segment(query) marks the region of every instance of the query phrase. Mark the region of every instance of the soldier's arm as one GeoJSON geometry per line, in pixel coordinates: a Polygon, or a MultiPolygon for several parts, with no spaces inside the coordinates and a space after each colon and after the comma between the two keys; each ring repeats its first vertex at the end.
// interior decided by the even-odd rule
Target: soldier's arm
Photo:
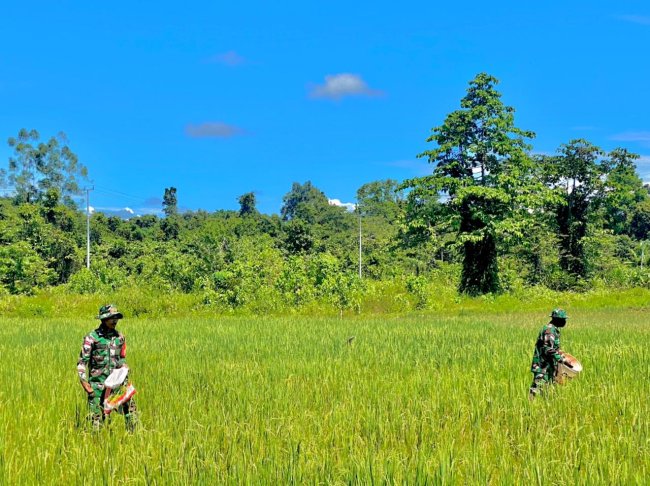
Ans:
{"type": "Polygon", "coordinates": [[[555,363],[562,362],[563,358],[560,352],[559,343],[560,342],[556,342],[556,337],[552,331],[548,330],[544,332],[543,341],[543,353],[547,359],[551,360],[555,363]]]}
{"type": "Polygon", "coordinates": [[[91,336],[89,335],[84,338],[77,365],[77,370],[82,387],[89,393],[93,391],[88,381],[87,371],[92,351],[93,340],[91,336]]]}

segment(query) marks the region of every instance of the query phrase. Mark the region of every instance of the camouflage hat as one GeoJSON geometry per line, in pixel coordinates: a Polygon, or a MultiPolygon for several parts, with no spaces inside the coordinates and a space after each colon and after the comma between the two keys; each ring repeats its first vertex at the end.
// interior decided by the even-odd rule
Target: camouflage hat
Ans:
{"type": "Polygon", "coordinates": [[[551,318],[564,319],[568,319],[568,316],[565,310],[560,308],[554,308],[550,315],[551,318]]]}
{"type": "Polygon", "coordinates": [[[123,314],[119,312],[116,307],[112,304],[108,304],[100,307],[99,312],[97,319],[103,320],[111,318],[123,319],[123,314]]]}

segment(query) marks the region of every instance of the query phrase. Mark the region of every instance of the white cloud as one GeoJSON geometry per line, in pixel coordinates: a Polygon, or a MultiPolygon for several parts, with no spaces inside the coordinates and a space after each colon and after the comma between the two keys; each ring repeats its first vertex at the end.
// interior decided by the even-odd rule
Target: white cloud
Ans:
{"type": "Polygon", "coordinates": [[[610,139],[616,141],[629,142],[636,143],[642,146],[650,147],[650,131],[639,131],[637,132],[626,132],[617,134],[610,137],[610,139]]]}
{"type": "Polygon", "coordinates": [[[221,122],[208,122],[198,125],[193,125],[191,124],[186,127],[185,131],[187,135],[193,138],[230,138],[245,133],[241,128],[221,122]]]}
{"type": "Polygon", "coordinates": [[[344,207],[348,211],[353,212],[356,208],[356,204],[352,203],[346,203],[342,202],[338,199],[328,199],[328,203],[333,206],[344,207]]]}
{"type": "Polygon", "coordinates": [[[89,214],[93,214],[95,212],[95,208],[93,206],[89,206],[88,208],[88,212],[89,214]]]}
{"type": "Polygon", "coordinates": [[[613,140],[621,141],[644,142],[650,142],[650,131],[642,131],[640,132],[626,132],[614,135],[610,138],[613,140]]]}
{"type": "Polygon", "coordinates": [[[223,53],[218,54],[208,59],[208,62],[221,64],[228,66],[233,67],[245,64],[247,62],[246,59],[236,52],[231,50],[223,53]]]}
{"type": "Polygon", "coordinates": [[[151,215],[162,216],[163,213],[161,209],[148,207],[137,207],[133,209],[129,207],[105,206],[100,207],[92,207],[91,212],[93,214],[98,212],[110,216],[117,216],[126,219],[136,216],[147,215],[151,215]]]}
{"type": "Polygon", "coordinates": [[[644,25],[650,25],[650,16],[632,15],[622,15],[617,17],[620,19],[629,22],[644,25]]]}
{"type": "Polygon", "coordinates": [[[311,97],[317,98],[340,99],[347,96],[381,96],[384,92],[377,90],[371,89],[368,85],[359,75],[347,73],[339,73],[341,74],[326,75],[324,84],[314,86],[309,93],[311,97]]]}

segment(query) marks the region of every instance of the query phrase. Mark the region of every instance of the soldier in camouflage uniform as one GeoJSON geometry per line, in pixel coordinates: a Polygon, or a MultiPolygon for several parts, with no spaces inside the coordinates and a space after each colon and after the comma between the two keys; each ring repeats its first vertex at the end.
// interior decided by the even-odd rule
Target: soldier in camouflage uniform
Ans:
{"type": "MultiPolygon", "coordinates": [[[[120,368],[126,364],[126,342],[124,336],[115,329],[118,320],[123,318],[122,313],[118,312],[116,307],[112,305],[105,305],[100,308],[97,318],[101,320],[100,326],[85,336],[78,362],[77,369],[82,386],[87,394],[91,421],[94,429],[100,428],[105,418],[103,407],[105,391],[104,382],[115,368],[120,368]]],[[[124,415],[127,429],[133,430],[136,423],[136,405],[133,398],[119,407],[118,412],[124,415]]]]}
{"type": "Polygon", "coordinates": [[[566,312],[562,309],[557,308],[553,310],[550,316],[552,320],[542,328],[537,339],[531,367],[531,371],[534,375],[529,394],[529,398],[533,399],[542,390],[543,386],[554,382],[558,366],[561,362],[567,366],[572,367],[570,363],[564,359],[560,349],[560,328],[564,327],[568,318],[566,312]]]}

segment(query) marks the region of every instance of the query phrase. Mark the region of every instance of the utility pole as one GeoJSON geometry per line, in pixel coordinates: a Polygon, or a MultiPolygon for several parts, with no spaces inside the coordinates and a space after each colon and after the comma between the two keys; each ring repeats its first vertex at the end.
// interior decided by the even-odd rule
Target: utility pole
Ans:
{"type": "Polygon", "coordinates": [[[357,204],[358,219],[359,227],[359,234],[358,239],[359,243],[358,266],[358,273],[360,280],[362,277],[362,237],[361,214],[360,205],[358,201],[357,204]]]}
{"type": "Polygon", "coordinates": [[[90,269],[90,215],[89,194],[90,190],[94,190],[94,186],[90,188],[86,188],[86,200],[87,226],[86,230],[87,242],[87,252],[86,265],[87,269],[90,269]]]}

